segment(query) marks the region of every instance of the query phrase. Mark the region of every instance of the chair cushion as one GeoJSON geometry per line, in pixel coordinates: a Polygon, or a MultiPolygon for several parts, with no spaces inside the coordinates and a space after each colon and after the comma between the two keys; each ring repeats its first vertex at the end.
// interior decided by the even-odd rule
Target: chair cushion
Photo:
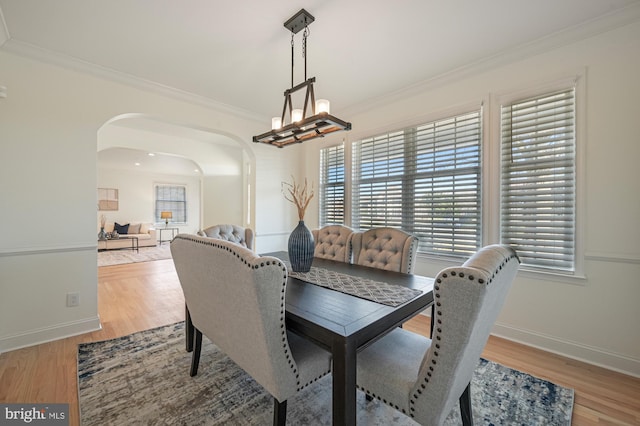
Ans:
{"type": "Polygon", "coordinates": [[[314,257],[329,259],[344,262],[350,263],[351,259],[351,237],[353,230],[347,227],[340,225],[329,225],[313,231],[314,241],[315,239],[314,257]]]}
{"type": "Polygon", "coordinates": [[[381,269],[407,273],[412,273],[414,264],[413,260],[417,247],[417,239],[413,236],[401,230],[393,228],[374,228],[361,233],[354,234],[352,238],[353,244],[353,249],[354,263],[365,266],[381,269]]]}
{"type": "Polygon", "coordinates": [[[397,328],[359,353],[357,361],[357,382],[360,389],[375,397],[383,396],[385,402],[408,414],[409,394],[416,382],[424,355],[431,345],[431,340],[425,337],[403,329],[397,328]],[[400,353],[403,357],[397,357],[400,353]]]}

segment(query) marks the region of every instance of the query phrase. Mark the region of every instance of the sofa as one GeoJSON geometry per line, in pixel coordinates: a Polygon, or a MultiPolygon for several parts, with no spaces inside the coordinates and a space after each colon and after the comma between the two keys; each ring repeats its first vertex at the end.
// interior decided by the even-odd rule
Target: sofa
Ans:
{"type": "MultiPolygon", "coordinates": [[[[120,225],[119,223],[107,222],[106,221],[104,229],[105,233],[110,233],[117,229],[120,236],[133,236],[138,238],[138,246],[143,247],[156,246],[157,244],[156,230],[152,223],[134,222],[127,223],[120,225]]],[[[128,248],[132,248],[132,243],[130,239],[122,238],[124,239],[110,239],[107,241],[98,240],[98,250],[128,248]]]]}

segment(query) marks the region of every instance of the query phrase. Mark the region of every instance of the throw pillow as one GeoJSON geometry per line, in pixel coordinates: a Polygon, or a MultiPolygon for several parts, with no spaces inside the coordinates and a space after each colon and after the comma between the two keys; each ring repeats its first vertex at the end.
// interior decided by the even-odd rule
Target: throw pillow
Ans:
{"type": "Polygon", "coordinates": [[[139,224],[130,224],[129,226],[128,233],[131,234],[140,234],[141,232],[140,233],[141,224],[137,223],[139,224]]]}
{"type": "Polygon", "coordinates": [[[121,225],[116,222],[114,225],[114,232],[115,230],[118,234],[123,235],[128,234],[128,232],[129,224],[123,225],[121,225]]]}

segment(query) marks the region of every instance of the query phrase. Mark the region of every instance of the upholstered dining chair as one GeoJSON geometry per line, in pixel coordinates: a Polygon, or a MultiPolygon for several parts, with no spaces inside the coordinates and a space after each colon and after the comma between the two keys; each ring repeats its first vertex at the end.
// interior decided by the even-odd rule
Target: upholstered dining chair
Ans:
{"type": "MultiPolygon", "coordinates": [[[[218,224],[196,232],[198,236],[229,241],[238,244],[253,251],[254,234],[251,228],[245,228],[238,225],[230,224],[218,224]]],[[[185,302],[185,327],[186,349],[189,353],[193,350],[195,330],[191,321],[190,313],[188,307],[185,302]]]]}
{"type": "Polygon", "coordinates": [[[470,382],[493,325],[500,311],[518,269],[519,260],[514,250],[504,245],[491,245],[481,249],[460,267],[445,268],[437,275],[434,286],[435,313],[432,339],[398,328],[359,353],[357,360],[357,386],[368,395],[380,399],[423,425],[442,425],[454,404],[459,399],[463,425],[472,425],[470,393],[470,382]]]}
{"type": "Polygon", "coordinates": [[[254,241],[254,234],[251,228],[245,228],[237,225],[229,224],[218,224],[220,225],[211,226],[205,229],[198,231],[198,235],[205,237],[220,239],[236,243],[252,250],[254,249],[253,245],[254,241]]]}
{"type": "Polygon", "coordinates": [[[197,374],[203,334],[274,397],[274,425],[284,425],[286,420],[286,403],[289,397],[331,371],[331,354],[308,340],[287,331],[285,320],[285,297],[288,278],[286,266],[278,258],[265,256],[261,257],[249,249],[228,241],[184,234],[180,234],[171,242],[171,253],[196,332],[195,345],[192,356],[191,377],[197,374]]]}
{"type": "Polygon", "coordinates": [[[361,232],[356,232],[352,235],[353,263],[355,264],[399,272],[408,273],[413,273],[418,243],[418,238],[404,231],[394,228],[384,227],[382,228],[374,228],[361,232]]]}
{"type": "Polygon", "coordinates": [[[323,258],[342,262],[351,263],[352,251],[351,238],[354,230],[348,227],[341,225],[328,225],[318,229],[312,230],[315,245],[314,250],[314,257],[323,258]]]}

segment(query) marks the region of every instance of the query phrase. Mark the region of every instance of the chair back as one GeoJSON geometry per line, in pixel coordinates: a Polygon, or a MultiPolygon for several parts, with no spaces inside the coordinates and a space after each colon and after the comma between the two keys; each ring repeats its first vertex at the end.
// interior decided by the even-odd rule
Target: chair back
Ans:
{"type": "Polygon", "coordinates": [[[277,400],[284,401],[297,392],[299,384],[297,365],[291,354],[285,326],[285,295],[288,276],[286,266],[276,257],[260,257],[249,249],[228,241],[185,234],[179,234],[171,244],[171,253],[193,324],[199,330],[249,374],[277,400]]]}
{"type": "Polygon", "coordinates": [[[519,260],[514,250],[504,245],[491,245],[481,249],[460,267],[452,267],[444,269],[437,275],[434,287],[434,297],[435,309],[432,343],[421,364],[418,379],[410,393],[410,406],[415,408],[414,417],[421,424],[442,424],[471,379],[494,323],[502,307],[519,265],[519,260]]]}
{"type": "Polygon", "coordinates": [[[356,232],[352,235],[353,259],[353,263],[360,265],[399,272],[408,273],[413,273],[418,243],[418,238],[400,229],[384,227],[385,228],[375,228],[362,232],[356,232]]]}
{"type": "Polygon", "coordinates": [[[253,250],[254,235],[252,229],[230,224],[221,224],[219,225],[212,226],[198,232],[198,235],[206,237],[220,239],[236,243],[253,250]]]}
{"type": "Polygon", "coordinates": [[[318,229],[312,230],[315,244],[314,253],[314,257],[327,259],[350,263],[352,258],[352,251],[351,238],[354,231],[350,228],[342,225],[328,225],[318,229]]]}

